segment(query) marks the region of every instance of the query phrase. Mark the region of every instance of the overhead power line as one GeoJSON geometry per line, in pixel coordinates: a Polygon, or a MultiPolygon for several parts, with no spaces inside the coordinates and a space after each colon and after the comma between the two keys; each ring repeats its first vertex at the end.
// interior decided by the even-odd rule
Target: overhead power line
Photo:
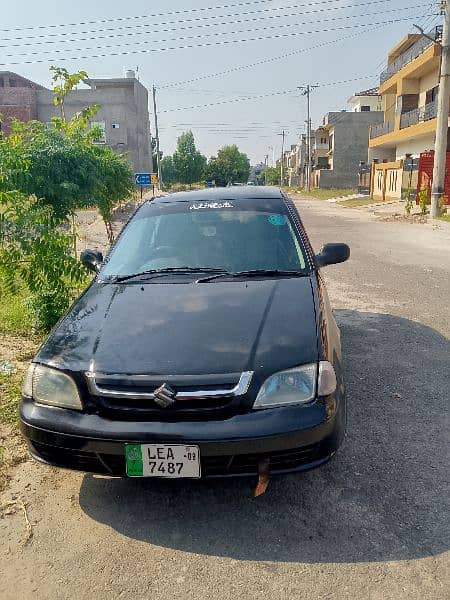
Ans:
{"type": "MultiPolygon", "coordinates": [[[[16,65],[46,63],[50,60],[66,61],[73,60],[79,60],[108,57],[109,56],[121,56],[171,51],[205,47],[210,47],[245,43],[273,39],[279,39],[335,31],[339,31],[372,26],[393,24],[399,22],[423,18],[424,15],[416,15],[407,17],[380,22],[350,25],[333,28],[295,32],[281,34],[281,33],[265,36],[246,37],[241,39],[227,40],[220,39],[210,42],[195,43],[180,45],[169,46],[160,48],[148,48],[144,50],[131,49],[131,50],[111,52],[79,56],[58,56],[51,59],[37,59],[22,61],[9,61],[0,63],[2,65],[16,65]]],[[[190,36],[189,39],[200,37],[209,37],[207,36],[190,36]]],[[[152,43],[158,43],[171,40],[159,40],[152,43]]],[[[247,33],[247,30],[232,33],[247,33]]],[[[85,48],[86,51],[96,49],[94,48],[85,48]]],[[[178,40],[188,38],[175,38],[178,40]]],[[[217,33],[214,37],[220,37],[217,33]]]]}
{"type": "MultiPolygon", "coordinates": [[[[307,25],[312,25],[318,23],[325,23],[343,20],[352,20],[360,17],[379,16],[379,12],[354,15],[346,15],[312,21],[278,24],[261,27],[257,27],[250,29],[221,32],[204,33],[186,36],[178,36],[175,38],[168,38],[156,40],[148,40],[133,42],[133,46],[142,45],[164,43],[182,40],[189,40],[202,39],[219,35],[234,35],[242,33],[251,33],[274,30],[279,30],[307,25]]],[[[68,49],[37,50],[32,52],[25,52],[9,54],[4,55],[8,58],[25,57],[30,56],[47,54],[65,53],[68,49]]],[[[100,50],[112,48],[116,48],[117,44],[90,47],[74,48],[73,52],[83,52],[89,50],[100,50]]],[[[182,30],[191,29],[190,27],[183,27],[179,29],[175,28],[163,29],[159,31],[154,31],[155,34],[162,33],[168,33],[182,30]]],[[[236,23],[245,23],[246,20],[233,22],[223,23],[221,25],[232,25],[236,23]]],[[[421,4],[408,7],[407,10],[421,8],[421,4]]],[[[399,10],[405,10],[405,8],[400,9],[391,9],[384,12],[388,13],[395,12],[399,10]]],[[[111,35],[105,37],[112,38],[120,36],[111,35]]],[[[87,38],[87,41],[92,41],[93,38],[87,38]]],[[[82,40],[72,40],[75,41],[84,41],[82,40]]],[[[356,23],[354,27],[359,26],[356,23]]],[[[373,25],[371,23],[366,25],[373,25]]]]}
{"type": "MultiPolygon", "coordinates": [[[[225,100],[186,107],[181,107],[170,109],[166,109],[159,112],[163,113],[176,112],[181,111],[198,109],[245,101],[261,99],[273,96],[294,94],[298,95],[298,89],[297,88],[290,90],[276,91],[260,94],[229,99],[225,100]]],[[[359,77],[332,82],[320,83],[314,84],[314,87],[325,87],[337,85],[341,85],[364,79],[372,79],[374,75],[364,75],[359,77]]]]}
{"type": "MultiPolygon", "coordinates": [[[[79,26],[136,20],[149,19],[160,17],[204,12],[232,8],[243,7],[252,5],[265,4],[271,3],[274,0],[253,0],[249,1],[205,7],[194,8],[141,15],[135,15],[120,17],[111,17],[111,18],[60,24],[40,25],[4,29],[0,29],[1,33],[37,30],[46,29],[50,29],[66,27],[75,27],[79,26]]],[[[326,5],[342,1],[340,0],[321,0],[317,2],[311,2],[306,4],[298,5],[298,7],[306,7],[314,5],[326,5]]]]}
{"type": "MultiPolygon", "coordinates": [[[[21,41],[19,44],[8,44],[8,47],[13,46],[23,46],[45,44],[49,44],[66,43],[80,40],[59,40],[54,38],[75,35],[95,34],[111,31],[135,30],[145,28],[153,28],[168,25],[190,23],[191,27],[202,27],[202,25],[192,25],[196,23],[209,20],[214,22],[217,19],[223,18],[242,17],[252,15],[268,15],[254,20],[258,20],[287,17],[298,14],[300,8],[304,7],[309,8],[312,6],[322,5],[321,1],[308,4],[265,8],[252,11],[238,12],[221,15],[211,15],[178,20],[166,21],[158,23],[134,23],[131,25],[112,27],[104,27],[100,30],[53,32],[34,36],[26,35],[26,42],[21,41]],[[286,10],[297,9],[296,13],[269,15],[267,13],[286,10]],[[51,34],[51,39],[38,42],[28,41],[50,37],[51,34]]],[[[344,5],[331,6],[326,9],[322,8],[304,11],[300,11],[300,14],[307,14],[334,11],[339,11],[354,8],[359,8],[361,3],[344,5]]],[[[366,3],[365,6],[376,4],[386,4],[392,0],[373,0],[366,3]]],[[[14,37],[8,38],[3,37],[1,41],[15,41],[20,38],[14,37]]],[[[100,39],[99,35],[94,39],[100,39]]],[[[212,26],[216,23],[212,24],[207,26],[212,26]]]]}

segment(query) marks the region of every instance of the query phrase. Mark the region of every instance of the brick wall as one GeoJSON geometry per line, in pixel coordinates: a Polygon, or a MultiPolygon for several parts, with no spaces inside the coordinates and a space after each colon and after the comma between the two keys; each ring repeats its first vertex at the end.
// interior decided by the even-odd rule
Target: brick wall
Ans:
{"type": "Polygon", "coordinates": [[[36,90],[30,88],[20,87],[6,87],[0,89],[0,114],[2,118],[1,130],[7,135],[10,131],[10,124],[13,117],[22,121],[27,121],[33,119],[37,119],[37,107],[36,90]]]}

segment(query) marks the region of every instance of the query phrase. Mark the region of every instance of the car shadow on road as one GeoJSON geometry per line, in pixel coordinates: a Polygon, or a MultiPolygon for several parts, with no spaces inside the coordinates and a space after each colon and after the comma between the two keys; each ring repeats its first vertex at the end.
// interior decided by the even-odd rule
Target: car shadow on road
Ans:
{"type": "Polygon", "coordinates": [[[111,527],[126,536],[152,544],[200,554],[231,557],[239,560],[321,562],[360,562],[414,559],[441,553],[449,548],[448,414],[450,342],[432,328],[392,315],[342,310],[336,312],[342,333],[348,392],[348,433],[346,442],[334,459],[322,468],[308,473],[272,479],[267,494],[255,500],[251,495],[253,482],[246,480],[177,481],[112,479],[85,475],[80,491],[80,506],[88,516],[111,527]]]}

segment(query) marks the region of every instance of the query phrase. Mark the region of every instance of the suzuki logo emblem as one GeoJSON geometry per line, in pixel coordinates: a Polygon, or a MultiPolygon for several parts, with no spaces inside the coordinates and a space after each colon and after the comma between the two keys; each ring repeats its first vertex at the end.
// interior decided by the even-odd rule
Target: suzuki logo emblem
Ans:
{"type": "Polygon", "coordinates": [[[168,385],[165,383],[158,388],[154,391],[154,399],[155,403],[162,408],[167,408],[171,407],[175,404],[176,400],[176,392],[168,385]]]}

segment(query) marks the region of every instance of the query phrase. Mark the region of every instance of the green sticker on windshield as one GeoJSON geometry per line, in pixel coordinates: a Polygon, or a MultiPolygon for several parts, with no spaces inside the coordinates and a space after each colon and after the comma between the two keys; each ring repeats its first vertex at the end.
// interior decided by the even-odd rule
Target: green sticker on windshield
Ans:
{"type": "Polygon", "coordinates": [[[278,214],[274,214],[276,215],[271,215],[267,218],[270,224],[278,226],[287,224],[286,223],[286,219],[284,215],[278,214]]]}

